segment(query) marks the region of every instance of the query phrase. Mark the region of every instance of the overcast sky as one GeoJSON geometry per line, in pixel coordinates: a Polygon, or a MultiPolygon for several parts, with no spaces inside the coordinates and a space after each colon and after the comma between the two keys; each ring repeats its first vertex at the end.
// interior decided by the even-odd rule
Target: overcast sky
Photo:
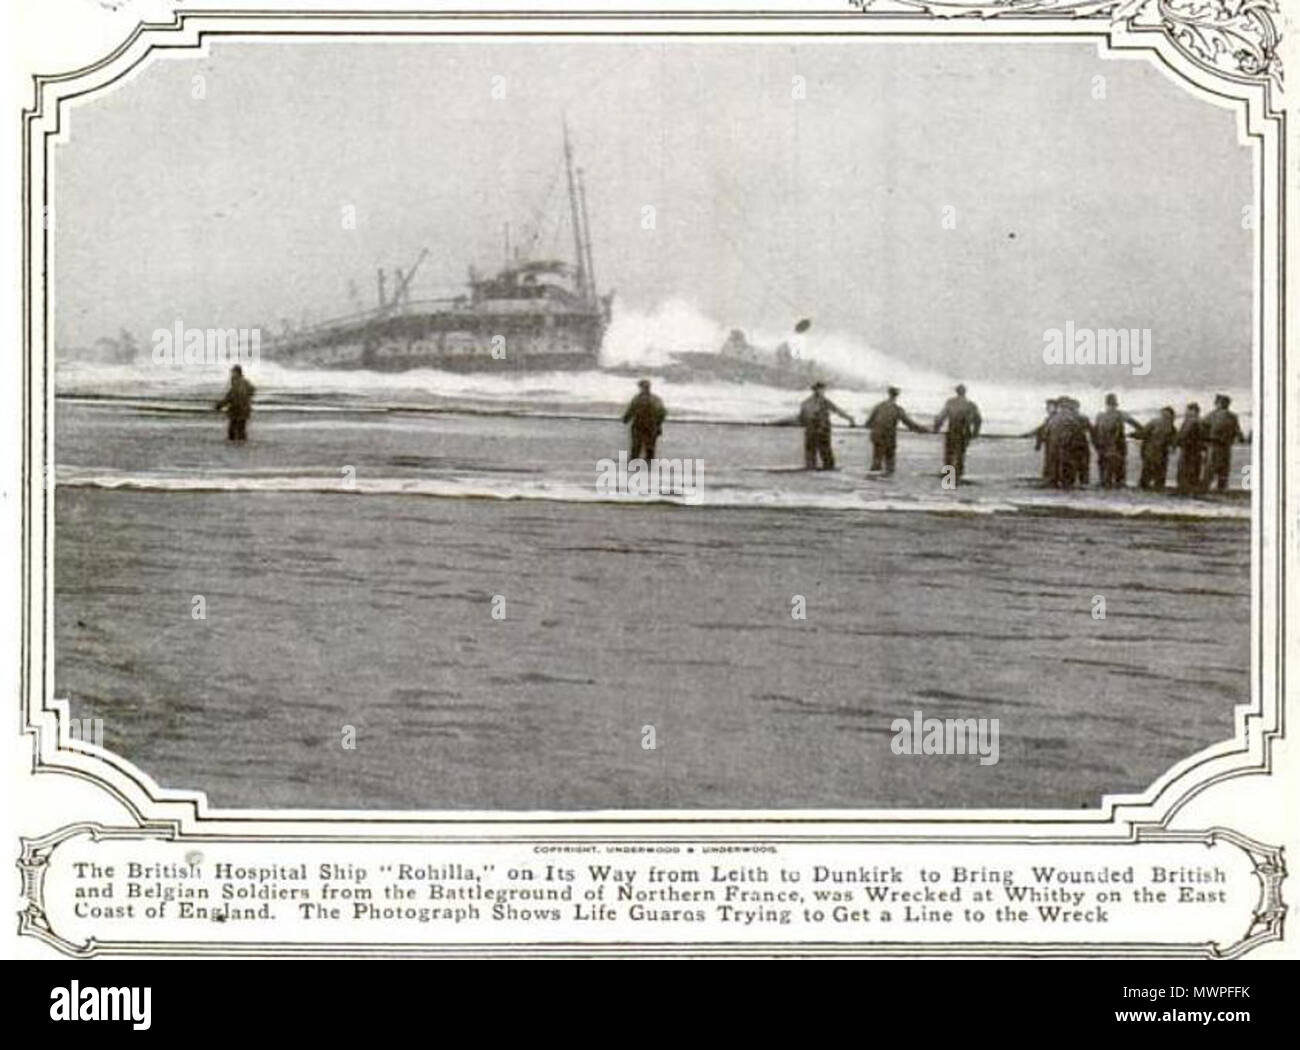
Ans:
{"type": "Polygon", "coordinates": [[[587,185],[598,281],[637,311],[682,298],[722,325],[782,332],[801,316],[913,363],[968,377],[1047,379],[1042,333],[1053,326],[1151,328],[1154,354],[1151,384],[1248,386],[1250,377],[1252,235],[1242,228],[1242,209],[1252,202],[1251,151],[1238,143],[1234,114],[1196,99],[1145,62],[1102,60],[1092,44],[878,43],[292,43],[213,41],[209,56],[158,57],[109,92],[73,106],[54,159],[56,341],[79,346],[126,325],[145,343],[154,327],[241,327],[349,312],[351,284],[370,306],[377,266],[408,267],[425,245],[431,252],[413,287],[417,296],[456,292],[471,262],[484,269],[501,260],[504,222],[523,240],[535,215],[545,214],[534,254],[572,253],[562,214],[561,120],[566,112],[587,185]],[[656,208],[654,231],[641,228],[646,204],[656,208]],[[344,228],[344,207],[355,207],[355,229],[344,228]]]}

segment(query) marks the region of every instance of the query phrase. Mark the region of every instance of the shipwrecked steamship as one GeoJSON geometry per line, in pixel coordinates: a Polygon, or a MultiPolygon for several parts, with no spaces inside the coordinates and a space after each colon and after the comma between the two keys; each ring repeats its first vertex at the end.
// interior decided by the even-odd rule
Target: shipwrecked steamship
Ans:
{"type": "Polygon", "coordinates": [[[378,274],[378,302],[375,308],[284,333],[264,346],[265,358],[290,367],[395,371],[424,368],[466,372],[579,370],[597,367],[601,344],[610,319],[612,296],[597,293],[582,171],[576,170],[566,128],[564,136],[564,160],[575,261],[511,259],[494,275],[481,275],[470,268],[467,294],[445,299],[413,300],[410,295],[411,281],[428,253],[427,248],[405,275],[398,269],[391,293],[386,290],[386,273],[378,274]]]}

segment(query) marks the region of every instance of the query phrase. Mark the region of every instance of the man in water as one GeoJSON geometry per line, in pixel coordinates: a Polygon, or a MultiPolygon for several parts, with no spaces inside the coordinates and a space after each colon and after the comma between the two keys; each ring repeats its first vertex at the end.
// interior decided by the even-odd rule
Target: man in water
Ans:
{"type": "Polygon", "coordinates": [[[870,430],[873,450],[871,471],[880,471],[883,467],[885,475],[893,475],[895,468],[897,427],[900,421],[914,432],[925,433],[925,428],[915,422],[896,401],[901,390],[890,385],[887,400],[879,402],[871,411],[865,425],[870,430]]]}
{"type": "Polygon", "coordinates": [[[631,451],[630,460],[643,459],[648,463],[654,459],[656,442],[662,431],[662,424],[666,416],[666,409],[661,399],[651,393],[651,383],[647,378],[638,381],[639,391],[630,402],[621,420],[624,424],[630,423],[631,451]]]}
{"type": "Polygon", "coordinates": [[[1141,444],[1142,471],[1139,484],[1142,489],[1164,490],[1166,486],[1169,453],[1176,441],[1177,432],[1175,410],[1170,406],[1165,406],[1158,417],[1145,427],[1138,436],[1141,444]]]}
{"type": "Polygon", "coordinates": [[[1091,443],[1094,436],[1092,422],[1082,413],[1080,402],[1072,397],[1065,400],[1070,423],[1068,439],[1063,453],[1069,458],[1074,478],[1080,485],[1087,487],[1090,483],[1090,467],[1092,448],[1091,443]]]}
{"type": "Polygon", "coordinates": [[[804,430],[805,469],[818,469],[818,461],[820,457],[820,469],[827,470],[833,469],[835,464],[831,443],[831,425],[830,414],[834,412],[847,421],[850,427],[854,425],[852,417],[844,412],[824,395],[826,384],[820,380],[812,383],[812,394],[801,403],[799,415],[799,421],[804,430]]]}
{"type": "Polygon", "coordinates": [[[1117,395],[1109,392],[1105,397],[1106,409],[1097,416],[1092,433],[1092,440],[1097,452],[1100,480],[1102,488],[1122,488],[1126,486],[1126,464],[1127,438],[1124,425],[1131,425],[1138,434],[1143,430],[1142,425],[1130,415],[1119,409],[1117,395]]]}
{"type": "Polygon", "coordinates": [[[1076,483],[1087,486],[1089,475],[1091,423],[1079,412],[1079,401],[1069,397],[1060,397],[1058,401],[1056,411],[1047,424],[1046,442],[1052,454],[1051,483],[1054,487],[1072,489],[1076,483]]]}
{"type": "Polygon", "coordinates": [[[1241,429],[1237,415],[1229,410],[1230,400],[1228,396],[1220,394],[1215,397],[1215,409],[1205,417],[1204,426],[1208,444],[1208,459],[1203,487],[1207,489],[1213,483],[1219,492],[1226,491],[1231,462],[1231,446],[1238,441],[1245,442],[1245,437],[1241,429]]]}
{"type": "Polygon", "coordinates": [[[1201,491],[1204,466],[1205,440],[1205,428],[1199,414],[1199,405],[1192,401],[1187,407],[1182,425],[1174,442],[1180,453],[1177,474],[1177,490],[1179,494],[1191,494],[1201,491]]]}
{"type": "Polygon", "coordinates": [[[231,369],[230,386],[224,396],[215,406],[216,411],[227,410],[228,421],[227,440],[234,442],[242,442],[246,440],[246,425],[251,412],[251,405],[255,387],[243,375],[241,365],[234,365],[231,369]]]}
{"type": "Polygon", "coordinates": [[[1055,450],[1052,443],[1049,439],[1051,421],[1057,410],[1058,404],[1058,399],[1047,399],[1045,403],[1045,416],[1043,422],[1036,427],[1018,436],[1021,437],[1035,437],[1035,450],[1044,449],[1042,472],[1043,481],[1050,483],[1053,479],[1055,467],[1055,450]]]}
{"type": "Polygon", "coordinates": [[[956,395],[948,400],[935,420],[933,431],[939,432],[946,421],[948,425],[944,446],[944,467],[954,467],[958,483],[964,474],[965,453],[969,442],[979,435],[982,419],[976,405],[965,397],[966,387],[960,383],[955,389],[956,395]]]}

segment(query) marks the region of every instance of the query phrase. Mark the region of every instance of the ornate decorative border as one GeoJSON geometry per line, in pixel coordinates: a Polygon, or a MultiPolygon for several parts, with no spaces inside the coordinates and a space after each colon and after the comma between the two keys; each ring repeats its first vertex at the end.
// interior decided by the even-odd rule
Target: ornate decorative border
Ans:
{"type": "MultiPolygon", "coordinates": [[[[1126,841],[1109,843],[1118,847],[1148,843],[1201,843],[1210,849],[1225,843],[1246,852],[1260,881],[1260,900],[1242,937],[1225,947],[1213,941],[1178,944],[1155,942],[1129,942],[1122,945],[1104,942],[933,942],[905,951],[896,943],[858,942],[794,944],[738,942],[734,944],[682,945],[684,953],[765,954],[793,947],[807,954],[888,956],[917,953],[949,957],[993,956],[1113,957],[1119,954],[1172,958],[1235,959],[1268,942],[1283,940],[1286,907],[1281,894],[1286,872],[1282,847],[1269,846],[1228,828],[1214,827],[1196,832],[1141,827],[1126,841]]],[[[334,955],[391,956],[465,954],[466,947],[374,942],[277,942],[272,951],[248,942],[167,942],[101,941],[91,938],[80,944],[67,940],[52,928],[45,911],[44,878],[52,853],[63,843],[84,834],[95,842],[107,839],[181,841],[187,839],[175,822],[152,822],[137,828],[105,826],[95,822],[72,823],[37,838],[21,838],[22,854],[16,862],[22,877],[24,908],[20,911],[19,934],[36,937],[70,957],[89,958],[104,954],[125,955],[154,954],[158,952],[211,955],[334,955]]],[[[593,943],[585,946],[590,954],[669,953],[672,947],[660,944],[593,943]]],[[[500,945],[493,950],[510,953],[572,953],[574,944],[554,945],[544,942],[500,945]]],[[[996,842],[1020,841],[1035,844],[1080,844],[1078,838],[1009,840],[997,836],[996,842]]],[[[912,841],[901,837],[871,838],[871,844],[912,841]]],[[[369,843],[398,842],[398,836],[367,837],[369,843]]],[[[966,844],[995,841],[991,838],[971,838],[966,844]]],[[[205,842],[220,841],[221,836],[206,836],[205,842]]]]}
{"type": "Polygon", "coordinates": [[[1273,17],[1279,13],[1278,0],[984,0],[848,0],[852,5],[865,13],[883,14],[892,11],[919,12],[945,18],[965,17],[994,18],[1045,16],[1080,18],[1103,17],[1132,29],[1160,27],[1185,56],[1219,75],[1283,84],[1283,71],[1278,49],[1281,34],[1273,17]]]}
{"type": "MultiPolygon", "coordinates": [[[[165,789],[120,757],[67,739],[68,705],[50,698],[51,502],[53,463],[49,453],[50,369],[44,267],[48,245],[40,220],[49,143],[59,132],[64,103],[110,84],[147,60],[150,51],[198,49],[211,37],[282,35],[542,35],[559,31],[589,35],[655,35],[657,14],[561,13],[499,13],[231,12],[177,13],[170,24],[140,24],[114,52],[78,70],[35,78],[35,108],[24,113],[24,474],[22,728],[34,737],[33,770],[80,777],[120,801],[141,829],[68,825],[99,836],[135,836],[143,830],[176,838],[254,838],[276,841],[397,835],[441,841],[446,837],[546,838],[582,831],[651,840],[669,835],[779,841],[835,836],[836,841],[886,843],[905,833],[935,840],[1053,842],[1112,842],[1165,836],[1222,839],[1250,852],[1261,881],[1261,900],[1250,928],[1234,946],[1190,946],[1197,957],[1229,957],[1281,936],[1285,912],[1280,887],[1285,871],[1280,851],[1224,828],[1185,834],[1164,827],[1197,794],[1229,778],[1272,771],[1273,741],[1283,736],[1285,598],[1281,583],[1285,563],[1281,401],[1288,386],[1284,361],[1282,295],[1285,122],[1273,0],[850,0],[861,9],[832,14],[679,12],[667,16],[704,36],[761,33],[851,37],[865,21],[879,25],[859,35],[978,39],[985,19],[999,19],[999,38],[1094,40],[1105,54],[1149,60],[1205,98],[1236,106],[1242,131],[1257,148],[1260,225],[1257,266],[1260,433],[1279,435],[1260,450],[1252,537],[1262,553],[1270,532],[1277,547],[1253,574],[1256,684],[1253,704],[1236,708],[1234,737],[1181,761],[1140,795],[1107,795],[1099,809],[1083,811],[846,811],[842,813],[500,814],[355,813],[296,811],[211,811],[202,792],[165,789]],[[1161,12],[1180,12],[1192,27],[1209,20],[1216,32],[1179,38],[1176,19],[1161,12]]],[[[60,945],[43,911],[44,873],[51,851],[75,830],[23,841],[24,908],[20,930],[72,953],[106,951],[103,945],[60,945]]],[[[1078,955],[1089,946],[1070,944],[1042,953],[1078,955]]],[[[1137,954],[1164,955],[1164,948],[1137,946],[1137,954]]],[[[1025,954],[1039,949],[1027,945],[1004,954],[1025,954]]],[[[408,946],[378,953],[412,954],[408,946]]]]}
{"type": "Polygon", "coordinates": [[[1251,858],[1261,883],[1261,896],[1251,924],[1242,940],[1230,950],[1221,953],[1221,958],[1236,958],[1260,944],[1275,940],[1282,940],[1287,907],[1282,899],[1281,886],[1287,873],[1284,860],[1284,850],[1280,847],[1268,847],[1228,829],[1216,828],[1207,833],[1207,845],[1213,845],[1217,836],[1245,850],[1251,858]]]}

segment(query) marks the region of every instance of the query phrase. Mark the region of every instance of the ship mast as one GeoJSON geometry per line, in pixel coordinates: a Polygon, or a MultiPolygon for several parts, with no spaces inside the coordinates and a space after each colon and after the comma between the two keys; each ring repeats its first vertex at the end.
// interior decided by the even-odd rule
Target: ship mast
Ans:
{"type": "Polygon", "coordinates": [[[589,283],[588,298],[594,301],[596,294],[596,281],[591,247],[590,230],[585,189],[585,181],[583,175],[583,171],[580,167],[577,171],[579,200],[583,231],[582,238],[585,251],[585,266],[587,279],[589,283]]]}
{"type": "Polygon", "coordinates": [[[570,145],[566,120],[563,125],[564,135],[564,146],[568,191],[571,209],[571,215],[574,238],[574,251],[577,268],[576,284],[583,299],[590,299],[591,295],[588,286],[587,269],[584,256],[582,232],[572,161],[572,151],[570,145]]]}

